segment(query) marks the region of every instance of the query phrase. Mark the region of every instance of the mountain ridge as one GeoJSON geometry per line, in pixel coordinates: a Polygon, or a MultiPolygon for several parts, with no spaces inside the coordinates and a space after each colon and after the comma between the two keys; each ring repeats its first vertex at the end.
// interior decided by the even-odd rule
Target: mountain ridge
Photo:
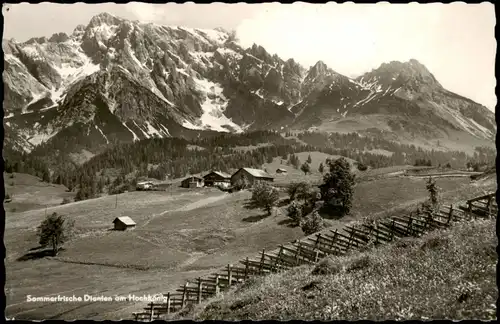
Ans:
{"type": "Polygon", "coordinates": [[[284,60],[256,44],[246,49],[237,44],[233,34],[219,28],[212,30],[167,26],[128,20],[105,13],[93,17],[87,25],[77,25],[72,34],[55,33],[49,37],[34,37],[23,43],[3,39],[5,71],[4,75],[6,130],[12,132],[11,140],[26,151],[68,132],[67,128],[82,127],[95,134],[94,144],[89,144],[90,151],[97,151],[114,141],[133,141],[153,137],[166,137],[189,133],[198,136],[206,131],[239,133],[259,129],[282,130],[342,130],[347,123],[355,124],[354,131],[367,132],[374,127],[406,137],[429,140],[435,137],[450,137],[449,131],[463,133],[478,140],[491,141],[496,131],[493,113],[478,103],[444,89],[428,69],[415,59],[385,63],[355,79],[339,74],[320,60],[307,70],[292,59],[284,60]],[[368,115],[381,119],[380,125],[363,124],[368,115]],[[414,118],[419,126],[410,127],[414,118]]]}

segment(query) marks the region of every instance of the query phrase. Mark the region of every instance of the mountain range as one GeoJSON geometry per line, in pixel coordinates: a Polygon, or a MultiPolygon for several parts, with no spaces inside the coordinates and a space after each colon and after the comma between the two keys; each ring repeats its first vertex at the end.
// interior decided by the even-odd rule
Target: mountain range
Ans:
{"type": "Polygon", "coordinates": [[[234,33],[219,29],[209,30],[167,26],[126,20],[107,13],[102,13],[93,17],[87,26],[78,25],[71,35],[57,33],[49,37],[34,38],[22,43],[5,39],[1,42],[4,53],[4,107],[5,147],[27,152],[42,148],[70,153],[89,152],[94,154],[117,142],[131,142],[152,137],[196,137],[223,132],[240,133],[255,130],[311,130],[329,132],[355,132],[433,148],[454,149],[486,144],[493,145],[496,129],[494,114],[484,106],[445,89],[425,66],[413,59],[407,62],[389,62],[356,78],[350,78],[338,73],[320,61],[308,69],[291,59],[286,60],[268,53],[262,46],[254,45],[246,49],[239,45],[234,33]]]}

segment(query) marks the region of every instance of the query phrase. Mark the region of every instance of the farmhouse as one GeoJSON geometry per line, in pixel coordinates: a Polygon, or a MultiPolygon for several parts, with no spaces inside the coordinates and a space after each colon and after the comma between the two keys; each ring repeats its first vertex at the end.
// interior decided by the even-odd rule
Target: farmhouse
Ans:
{"type": "Polygon", "coordinates": [[[231,182],[231,175],[224,173],[220,171],[212,171],[212,172],[208,174],[203,177],[205,186],[216,186],[229,187],[229,186],[231,182]]]}
{"type": "Polygon", "coordinates": [[[231,183],[233,186],[236,182],[244,177],[248,180],[248,182],[252,185],[257,181],[266,181],[270,182],[274,181],[274,178],[266,172],[262,170],[258,169],[246,168],[241,168],[233,174],[231,178],[231,183]]]}
{"type": "Polygon", "coordinates": [[[131,229],[135,228],[136,224],[131,218],[127,216],[122,216],[124,217],[117,217],[113,222],[115,231],[116,230],[124,230],[131,229]]]}
{"type": "Polygon", "coordinates": [[[136,186],[136,189],[139,190],[149,190],[153,188],[153,182],[149,181],[144,181],[142,182],[138,182],[136,186]]]}
{"type": "Polygon", "coordinates": [[[204,186],[204,182],[202,178],[194,176],[192,176],[185,179],[181,182],[181,187],[188,188],[197,188],[202,187],[204,186]]]}
{"type": "Polygon", "coordinates": [[[282,168],[278,168],[276,171],[277,174],[280,174],[287,173],[287,170],[282,168]]]}

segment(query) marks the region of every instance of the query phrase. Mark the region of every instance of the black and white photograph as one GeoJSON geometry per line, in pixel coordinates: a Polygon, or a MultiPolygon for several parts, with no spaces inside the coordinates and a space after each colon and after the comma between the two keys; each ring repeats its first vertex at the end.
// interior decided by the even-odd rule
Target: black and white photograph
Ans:
{"type": "Polygon", "coordinates": [[[495,6],[492,2],[417,3],[395,4],[386,1],[375,3],[180,3],[55,3],[3,3],[3,143],[5,311],[6,320],[40,320],[222,321],[301,320],[340,321],[472,320],[491,321],[497,320],[497,199],[496,149],[495,6]]]}

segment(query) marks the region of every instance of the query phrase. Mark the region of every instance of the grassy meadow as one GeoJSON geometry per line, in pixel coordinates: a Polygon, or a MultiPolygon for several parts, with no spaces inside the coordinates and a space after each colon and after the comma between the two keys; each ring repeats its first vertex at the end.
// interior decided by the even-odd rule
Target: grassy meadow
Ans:
{"type": "Polygon", "coordinates": [[[419,238],[405,238],[395,243],[361,253],[340,257],[330,257],[322,260],[318,266],[302,266],[285,272],[254,279],[220,296],[194,307],[193,311],[182,314],[175,319],[210,320],[321,320],[327,321],[340,320],[466,320],[495,320],[498,291],[496,283],[496,265],[498,260],[496,249],[498,242],[495,232],[496,219],[460,223],[449,229],[436,231],[419,238]]]}
{"type": "MultiPolygon", "coordinates": [[[[92,302],[68,303],[26,302],[26,295],[45,296],[49,295],[80,296],[84,294],[111,296],[133,294],[156,294],[174,290],[188,279],[206,275],[230,263],[235,264],[246,256],[252,256],[261,249],[274,249],[280,244],[292,241],[303,236],[301,228],[287,226],[287,218],[284,212],[285,206],[276,209],[270,217],[259,210],[248,210],[243,206],[251,195],[247,190],[230,194],[214,189],[188,189],[173,187],[165,192],[133,192],[59,205],[65,192],[64,188],[55,188],[53,205],[45,204],[35,205],[32,209],[13,212],[6,207],[6,227],[4,241],[7,249],[6,268],[7,279],[5,288],[7,299],[6,316],[10,318],[35,320],[42,319],[113,319],[131,318],[131,314],[145,306],[145,302],[92,302]],[[75,234],[57,257],[47,257],[38,248],[36,229],[46,214],[56,212],[75,220],[75,234]],[[119,216],[129,216],[138,224],[134,230],[125,232],[110,231],[113,219],[119,216]]],[[[426,199],[425,179],[399,178],[382,178],[356,184],[352,214],[340,220],[328,220],[333,227],[366,217],[385,217],[402,213],[426,199]]],[[[468,178],[444,178],[436,180],[444,200],[463,199],[496,187],[496,182],[483,180],[472,185],[468,178]]],[[[306,180],[320,173],[305,176],[294,170],[281,182],[306,180]]],[[[327,157],[310,153],[315,165],[327,157]]],[[[38,182],[25,191],[36,195],[38,182]]],[[[279,159],[264,167],[279,168],[279,159]]],[[[50,191],[42,191],[46,202],[50,200],[50,191]]],[[[298,154],[301,161],[305,161],[309,153],[298,154]]],[[[287,198],[285,192],[281,192],[281,199],[287,198]]]]}

